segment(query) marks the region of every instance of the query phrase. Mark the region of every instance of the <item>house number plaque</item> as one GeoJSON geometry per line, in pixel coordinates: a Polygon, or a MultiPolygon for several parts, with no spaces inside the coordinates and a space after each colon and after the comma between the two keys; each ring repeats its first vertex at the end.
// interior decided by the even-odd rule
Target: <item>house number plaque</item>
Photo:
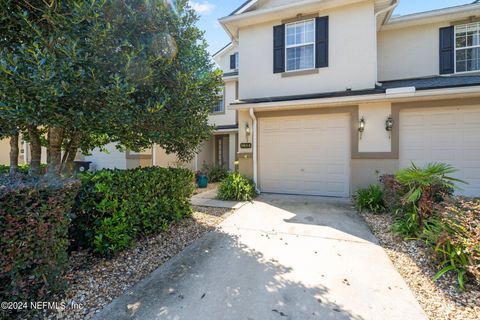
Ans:
{"type": "Polygon", "coordinates": [[[252,144],[250,143],[240,143],[240,147],[244,149],[247,149],[252,147],[252,144]]]}

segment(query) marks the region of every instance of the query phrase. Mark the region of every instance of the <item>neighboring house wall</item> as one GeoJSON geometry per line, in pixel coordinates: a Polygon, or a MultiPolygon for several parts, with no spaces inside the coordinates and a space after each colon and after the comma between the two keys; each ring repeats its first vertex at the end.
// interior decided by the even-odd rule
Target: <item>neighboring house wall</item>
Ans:
{"type": "MultiPolygon", "coordinates": [[[[240,70],[239,77],[240,99],[274,96],[283,96],[324,92],[343,91],[349,88],[356,90],[360,89],[373,88],[375,83],[375,32],[374,7],[372,1],[363,3],[319,12],[319,16],[329,16],[329,67],[318,69],[318,73],[313,74],[284,77],[286,74],[273,73],[273,27],[283,23],[279,20],[254,25],[239,29],[239,39],[240,70]]],[[[303,11],[296,12],[292,10],[291,19],[303,11]]]]}
{"type": "Polygon", "coordinates": [[[378,33],[378,64],[379,80],[382,81],[430,76],[439,74],[439,29],[449,25],[447,22],[396,29],[389,29],[387,24],[386,30],[378,33]]]}
{"type": "Polygon", "coordinates": [[[118,150],[115,143],[109,143],[104,147],[108,152],[103,152],[97,148],[92,151],[90,156],[85,156],[85,161],[91,161],[91,170],[98,170],[107,168],[112,169],[127,169],[127,164],[126,153],[118,150]]]}
{"type": "Polygon", "coordinates": [[[9,139],[3,139],[1,140],[0,141],[0,165],[9,165],[10,162],[9,157],[10,148],[9,143],[9,139]]]}
{"type": "Polygon", "coordinates": [[[235,44],[230,44],[228,50],[225,50],[222,54],[217,57],[215,57],[215,60],[222,71],[226,73],[230,72],[234,72],[236,70],[230,68],[230,55],[234,54],[234,53],[238,52],[238,46],[235,44]]]}

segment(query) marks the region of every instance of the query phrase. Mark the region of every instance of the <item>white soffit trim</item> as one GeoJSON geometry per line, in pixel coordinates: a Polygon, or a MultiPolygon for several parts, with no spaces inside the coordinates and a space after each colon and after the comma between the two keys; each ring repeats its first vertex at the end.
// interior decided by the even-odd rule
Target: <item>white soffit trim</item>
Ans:
{"type": "Polygon", "coordinates": [[[407,93],[400,93],[393,95],[388,95],[384,93],[356,96],[352,96],[328,98],[311,99],[288,101],[253,103],[248,103],[236,105],[232,103],[229,107],[229,110],[242,110],[251,108],[255,108],[255,110],[275,108],[285,109],[294,108],[329,107],[327,106],[364,103],[390,101],[388,102],[408,101],[418,99],[426,98],[430,99],[434,98],[438,100],[460,95],[459,98],[476,97],[480,97],[480,86],[473,86],[471,87],[451,88],[424,90],[407,93]]]}

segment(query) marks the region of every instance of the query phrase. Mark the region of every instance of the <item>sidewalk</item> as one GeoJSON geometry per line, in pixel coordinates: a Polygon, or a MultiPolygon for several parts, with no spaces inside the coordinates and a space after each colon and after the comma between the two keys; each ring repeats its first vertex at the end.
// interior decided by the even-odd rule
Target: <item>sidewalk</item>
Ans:
{"type": "Polygon", "coordinates": [[[217,189],[211,189],[213,190],[206,191],[193,196],[192,196],[191,200],[191,204],[196,206],[213,207],[223,208],[238,209],[243,206],[247,202],[232,201],[228,201],[220,200],[216,199],[217,193],[217,189]]]}

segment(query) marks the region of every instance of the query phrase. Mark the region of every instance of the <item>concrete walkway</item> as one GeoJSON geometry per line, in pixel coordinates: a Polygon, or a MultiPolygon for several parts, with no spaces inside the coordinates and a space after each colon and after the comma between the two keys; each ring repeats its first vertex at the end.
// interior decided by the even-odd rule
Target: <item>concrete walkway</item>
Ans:
{"type": "Polygon", "coordinates": [[[243,206],[246,202],[232,201],[217,200],[217,189],[213,189],[208,191],[207,191],[194,195],[191,199],[191,203],[192,205],[208,207],[227,208],[234,209],[238,209],[243,206]]]}
{"type": "Polygon", "coordinates": [[[225,221],[218,232],[212,232],[197,241],[105,308],[95,319],[193,319],[197,320],[236,319],[252,320],[281,319],[355,319],[422,320],[427,318],[409,289],[371,233],[346,200],[311,197],[272,195],[262,195],[253,203],[248,203],[225,221]]]}

